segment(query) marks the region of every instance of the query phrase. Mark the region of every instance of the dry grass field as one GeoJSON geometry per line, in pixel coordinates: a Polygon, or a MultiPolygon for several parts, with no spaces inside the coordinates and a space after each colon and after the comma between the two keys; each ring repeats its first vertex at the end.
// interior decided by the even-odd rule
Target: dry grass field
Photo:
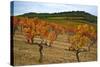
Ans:
{"type": "MultiPolygon", "coordinates": [[[[77,62],[76,55],[75,57],[75,52],[73,51],[69,51],[62,48],[65,47],[63,44],[64,43],[60,44],[54,43],[52,47],[48,47],[44,45],[43,46],[43,52],[42,50],[43,54],[43,58],[42,63],[39,62],[40,55],[39,54],[39,46],[36,44],[30,44],[25,42],[25,39],[23,35],[21,34],[23,33],[17,32],[16,34],[15,32],[14,39],[14,44],[11,44],[15,46],[13,47],[14,51],[14,65],[25,65],[38,64],[47,64],[62,63],[77,62]]],[[[96,61],[97,59],[97,48],[95,43],[92,47],[91,45],[90,51],[86,52],[81,52],[79,55],[80,61],[83,62],[92,61],[96,61]]],[[[57,40],[63,40],[61,39],[57,38],[59,39],[57,40]]],[[[63,36],[62,37],[63,39],[63,36]]]]}

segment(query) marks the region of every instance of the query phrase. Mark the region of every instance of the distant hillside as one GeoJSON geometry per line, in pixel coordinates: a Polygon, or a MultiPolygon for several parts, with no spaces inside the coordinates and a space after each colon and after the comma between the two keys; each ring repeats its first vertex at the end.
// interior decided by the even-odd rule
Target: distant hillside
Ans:
{"type": "Polygon", "coordinates": [[[97,16],[95,16],[83,11],[69,11],[71,12],[66,12],[52,13],[36,13],[32,12],[23,14],[22,15],[18,15],[18,17],[27,17],[31,18],[36,17],[44,19],[47,19],[49,16],[49,18],[56,17],[61,17],[59,18],[64,17],[64,19],[71,20],[82,20],[87,21],[93,23],[97,23],[97,16]]]}

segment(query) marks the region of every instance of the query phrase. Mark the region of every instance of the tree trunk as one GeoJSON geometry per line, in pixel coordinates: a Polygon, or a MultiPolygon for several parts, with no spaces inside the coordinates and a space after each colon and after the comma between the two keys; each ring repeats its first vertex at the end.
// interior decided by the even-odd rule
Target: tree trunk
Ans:
{"type": "Polygon", "coordinates": [[[31,38],[31,42],[33,45],[34,42],[34,38],[33,40],[34,37],[31,38]]]}
{"type": "Polygon", "coordinates": [[[89,52],[92,45],[93,47],[93,45],[95,42],[96,41],[92,39],[92,43],[88,46],[88,50],[89,52]]]}
{"type": "Polygon", "coordinates": [[[29,40],[29,39],[27,39],[27,43],[31,42],[29,40]]]}
{"type": "Polygon", "coordinates": [[[80,52],[77,50],[76,53],[76,57],[78,62],[80,62],[79,55],[80,52]]]}
{"type": "Polygon", "coordinates": [[[43,59],[43,55],[42,50],[43,52],[43,47],[40,43],[38,46],[39,46],[39,51],[40,55],[39,62],[42,63],[43,59]]]}

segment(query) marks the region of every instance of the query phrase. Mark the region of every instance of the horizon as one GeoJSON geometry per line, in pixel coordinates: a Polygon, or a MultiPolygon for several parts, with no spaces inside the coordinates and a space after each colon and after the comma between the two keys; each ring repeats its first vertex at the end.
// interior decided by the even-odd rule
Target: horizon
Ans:
{"type": "Polygon", "coordinates": [[[55,13],[64,12],[79,11],[83,11],[92,15],[97,16],[97,7],[95,6],[79,5],[72,4],[74,5],[70,4],[65,4],[51,3],[38,2],[24,1],[12,1],[11,4],[11,15],[14,16],[21,15],[27,13],[55,13]]]}

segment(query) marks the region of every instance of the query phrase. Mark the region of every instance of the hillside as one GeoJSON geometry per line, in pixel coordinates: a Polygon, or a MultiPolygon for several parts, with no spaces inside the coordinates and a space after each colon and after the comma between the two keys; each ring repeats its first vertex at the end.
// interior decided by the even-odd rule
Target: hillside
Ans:
{"type": "Polygon", "coordinates": [[[97,16],[95,16],[83,11],[69,11],[71,12],[66,12],[52,13],[36,13],[32,12],[23,14],[22,15],[18,15],[18,17],[27,17],[31,18],[36,17],[43,19],[44,19],[55,20],[53,19],[58,20],[68,20],[77,21],[75,20],[80,21],[84,21],[93,23],[97,23],[97,16]]]}

